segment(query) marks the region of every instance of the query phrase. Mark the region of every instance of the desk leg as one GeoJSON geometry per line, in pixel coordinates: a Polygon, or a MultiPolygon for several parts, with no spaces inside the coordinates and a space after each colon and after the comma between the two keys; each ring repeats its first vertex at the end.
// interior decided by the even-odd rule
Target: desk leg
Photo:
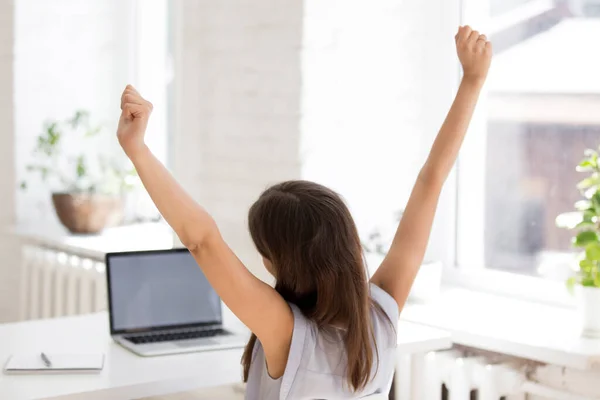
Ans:
{"type": "Polygon", "coordinates": [[[395,400],[441,400],[441,380],[437,368],[435,353],[428,354],[424,353],[409,355],[399,355],[397,362],[394,380],[393,394],[395,400]]]}
{"type": "Polygon", "coordinates": [[[439,371],[437,354],[433,352],[422,355],[423,363],[424,378],[421,384],[423,389],[422,390],[424,400],[442,400],[442,382],[439,371]]]}
{"type": "Polygon", "coordinates": [[[411,370],[410,374],[411,382],[410,389],[411,387],[411,399],[425,399],[425,390],[426,386],[425,377],[425,354],[413,354],[411,358],[411,370]]]}
{"type": "Polygon", "coordinates": [[[411,355],[409,354],[403,354],[398,356],[394,381],[395,393],[395,400],[411,400],[411,377],[412,373],[411,368],[412,368],[411,355]]]}

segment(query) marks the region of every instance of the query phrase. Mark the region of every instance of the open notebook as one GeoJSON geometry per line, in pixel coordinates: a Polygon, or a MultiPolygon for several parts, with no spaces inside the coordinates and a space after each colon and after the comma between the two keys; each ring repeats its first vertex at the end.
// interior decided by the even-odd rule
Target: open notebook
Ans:
{"type": "Polygon", "coordinates": [[[50,373],[55,372],[69,373],[92,372],[98,372],[102,370],[104,363],[104,354],[100,353],[92,354],[63,354],[45,353],[51,363],[51,366],[46,366],[39,352],[36,354],[20,354],[10,356],[5,365],[4,370],[5,373],[50,373]]]}

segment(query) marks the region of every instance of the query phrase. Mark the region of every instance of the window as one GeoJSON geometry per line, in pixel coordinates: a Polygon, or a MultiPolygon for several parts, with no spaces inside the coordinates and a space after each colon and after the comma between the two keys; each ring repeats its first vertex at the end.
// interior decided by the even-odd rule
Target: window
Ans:
{"type": "MultiPolygon", "coordinates": [[[[118,103],[122,90],[127,83],[133,83],[156,105],[147,136],[149,144],[161,160],[167,161],[168,121],[167,88],[169,84],[169,65],[168,0],[112,0],[97,2],[15,2],[14,85],[15,154],[16,182],[30,181],[27,191],[16,191],[17,217],[21,223],[56,223],[48,191],[65,189],[41,184],[38,177],[28,173],[26,166],[31,162],[36,139],[47,120],[63,120],[73,115],[76,110],[88,110],[94,124],[101,124],[107,131],[99,145],[104,153],[122,154],[113,136],[119,115],[118,103]]],[[[126,219],[131,221],[156,217],[158,213],[151,202],[142,200],[145,195],[142,191],[127,204],[126,219]]],[[[69,156],[78,154],[80,149],[67,142],[64,152],[69,156]]]]}
{"type": "MultiPolygon", "coordinates": [[[[151,120],[148,126],[145,138],[148,145],[159,160],[167,165],[169,164],[169,129],[172,116],[170,99],[172,90],[173,73],[172,68],[172,58],[171,11],[172,3],[167,0],[132,0],[133,15],[131,32],[133,55],[131,76],[134,84],[145,98],[152,102],[154,107],[151,120]]],[[[139,222],[157,219],[161,216],[144,188],[131,194],[129,204],[129,222],[139,222]]]]}
{"type": "Polygon", "coordinates": [[[147,1],[136,0],[136,28],[134,34],[136,42],[135,47],[136,55],[134,76],[135,82],[143,96],[150,100],[154,106],[152,121],[149,125],[146,137],[148,143],[157,157],[163,162],[167,162],[168,148],[168,137],[169,115],[168,93],[172,83],[170,29],[170,3],[166,0],[155,0],[147,1]]]}
{"type": "MultiPolygon", "coordinates": [[[[385,252],[397,226],[397,217],[407,200],[425,155],[425,146],[430,144],[424,138],[427,133],[439,128],[440,120],[431,110],[442,110],[451,101],[436,87],[430,91],[426,85],[444,80],[440,75],[451,69],[433,68],[441,63],[436,57],[440,57],[440,52],[427,51],[423,43],[430,29],[427,8],[413,2],[328,2],[312,0],[305,2],[304,39],[302,58],[302,177],[325,184],[342,194],[349,205],[363,240],[369,249],[383,247],[381,252],[385,252]],[[380,237],[372,238],[373,232],[379,232],[380,237]]],[[[371,251],[366,254],[371,267],[378,266],[379,251],[371,251]]]]}
{"type": "Polygon", "coordinates": [[[488,33],[494,43],[495,56],[484,94],[458,164],[456,235],[456,263],[461,271],[485,269],[559,280],[565,279],[571,259],[570,232],[556,227],[555,218],[561,212],[570,211],[580,196],[574,185],[583,177],[574,171],[586,148],[598,148],[600,140],[600,54],[595,50],[600,32],[600,3],[596,1],[491,0],[482,8],[483,1],[466,1],[463,12],[478,21],[488,21],[478,25],[469,19],[464,20],[488,33]]]}

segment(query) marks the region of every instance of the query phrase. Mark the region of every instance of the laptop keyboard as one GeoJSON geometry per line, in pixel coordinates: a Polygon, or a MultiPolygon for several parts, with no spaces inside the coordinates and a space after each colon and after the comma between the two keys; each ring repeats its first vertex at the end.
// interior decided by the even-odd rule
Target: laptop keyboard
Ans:
{"type": "Polygon", "coordinates": [[[217,328],[218,329],[201,330],[165,333],[156,332],[143,335],[126,336],[125,339],[135,344],[141,344],[171,341],[185,340],[201,338],[207,338],[227,334],[223,329],[217,328]]]}

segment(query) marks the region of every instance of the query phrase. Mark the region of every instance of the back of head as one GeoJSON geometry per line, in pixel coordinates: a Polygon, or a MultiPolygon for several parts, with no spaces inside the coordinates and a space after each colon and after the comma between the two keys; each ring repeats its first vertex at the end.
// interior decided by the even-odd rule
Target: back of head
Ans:
{"type": "MultiPolygon", "coordinates": [[[[352,389],[359,390],[368,383],[374,358],[370,312],[371,306],[367,276],[362,256],[362,248],[356,227],[348,209],[338,194],[323,186],[309,181],[288,181],[269,187],[249,210],[249,231],[260,254],[269,262],[271,272],[276,278],[276,289],[285,300],[296,305],[308,319],[312,321],[320,328],[335,326],[345,329],[344,343],[348,359],[347,380],[352,389]]],[[[254,335],[246,348],[243,359],[245,380],[247,378],[255,339],[254,335]]]]}

